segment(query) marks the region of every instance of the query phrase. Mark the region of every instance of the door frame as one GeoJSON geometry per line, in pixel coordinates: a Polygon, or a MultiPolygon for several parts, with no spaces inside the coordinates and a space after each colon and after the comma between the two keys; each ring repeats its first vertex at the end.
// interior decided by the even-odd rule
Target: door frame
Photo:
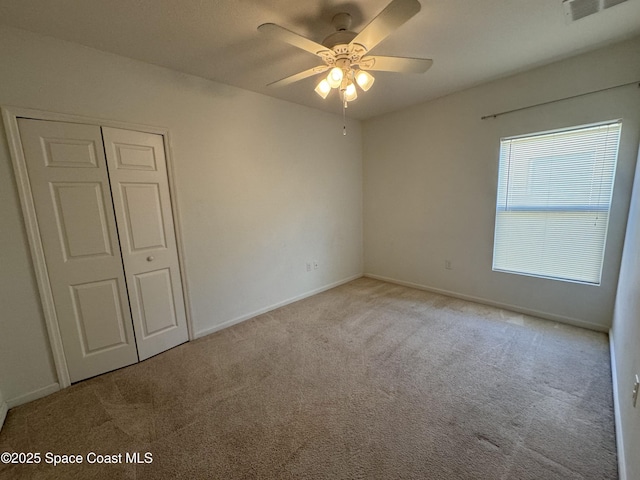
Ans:
{"type": "Polygon", "coordinates": [[[191,309],[182,234],[182,227],[178,205],[178,198],[169,130],[165,128],[76,115],[51,112],[11,106],[1,106],[1,110],[5,128],[27,234],[44,317],[60,388],[65,388],[71,385],[48,274],[27,168],[17,120],[21,118],[110,127],[161,135],[163,139],[167,166],[167,173],[176,240],[179,266],[181,276],[189,341],[194,339],[191,309]]]}

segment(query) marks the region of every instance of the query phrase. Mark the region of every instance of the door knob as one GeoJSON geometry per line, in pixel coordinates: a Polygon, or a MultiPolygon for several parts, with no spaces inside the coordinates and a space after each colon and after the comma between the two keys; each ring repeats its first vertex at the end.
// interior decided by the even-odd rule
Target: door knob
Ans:
{"type": "Polygon", "coordinates": [[[149,256],[145,259],[149,262],[153,261],[154,259],[154,257],[153,256],[149,256]]]}

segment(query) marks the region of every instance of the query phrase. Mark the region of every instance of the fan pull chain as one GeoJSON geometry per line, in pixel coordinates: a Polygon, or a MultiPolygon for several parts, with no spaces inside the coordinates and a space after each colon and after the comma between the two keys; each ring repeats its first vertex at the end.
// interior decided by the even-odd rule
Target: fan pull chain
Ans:
{"type": "Polygon", "coordinates": [[[343,114],[343,136],[345,136],[347,135],[346,124],[346,114],[347,102],[346,97],[343,101],[343,106],[342,110],[343,114]]]}

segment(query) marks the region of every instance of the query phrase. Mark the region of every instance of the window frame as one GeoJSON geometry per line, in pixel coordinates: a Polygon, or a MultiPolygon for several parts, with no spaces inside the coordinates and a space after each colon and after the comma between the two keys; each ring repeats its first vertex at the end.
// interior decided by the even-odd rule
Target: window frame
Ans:
{"type": "MultiPolygon", "coordinates": [[[[613,203],[620,150],[622,139],[623,122],[621,118],[560,128],[556,129],[502,137],[500,139],[498,158],[498,175],[496,185],[493,250],[492,255],[492,271],[530,277],[595,286],[601,286],[613,203]],[[511,168],[510,160],[503,161],[504,154],[503,149],[506,142],[521,139],[526,139],[561,133],[585,130],[609,126],[618,126],[617,140],[611,174],[611,189],[606,202],[602,203],[601,198],[598,203],[590,204],[560,205],[507,206],[509,193],[506,193],[505,201],[501,203],[501,185],[503,181],[504,168],[511,168]],[[498,246],[498,214],[509,211],[550,213],[555,211],[572,213],[582,211],[597,212],[607,212],[606,224],[602,244],[602,251],[600,256],[597,281],[589,281],[581,279],[523,271],[496,266],[496,254],[498,246]]],[[[508,160],[512,153],[506,153],[506,157],[508,160]]],[[[510,173],[506,173],[508,183],[510,178],[510,173]]],[[[530,188],[531,184],[526,184],[530,188]]]]}

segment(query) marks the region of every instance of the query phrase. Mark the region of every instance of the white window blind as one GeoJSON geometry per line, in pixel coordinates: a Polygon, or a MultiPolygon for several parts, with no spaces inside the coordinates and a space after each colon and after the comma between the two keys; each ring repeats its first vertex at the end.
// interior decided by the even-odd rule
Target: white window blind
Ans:
{"type": "Polygon", "coordinates": [[[501,139],[494,247],[493,270],[595,284],[600,283],[621,127],[619,122],[579,127],[567,130],[501,139]]]}

